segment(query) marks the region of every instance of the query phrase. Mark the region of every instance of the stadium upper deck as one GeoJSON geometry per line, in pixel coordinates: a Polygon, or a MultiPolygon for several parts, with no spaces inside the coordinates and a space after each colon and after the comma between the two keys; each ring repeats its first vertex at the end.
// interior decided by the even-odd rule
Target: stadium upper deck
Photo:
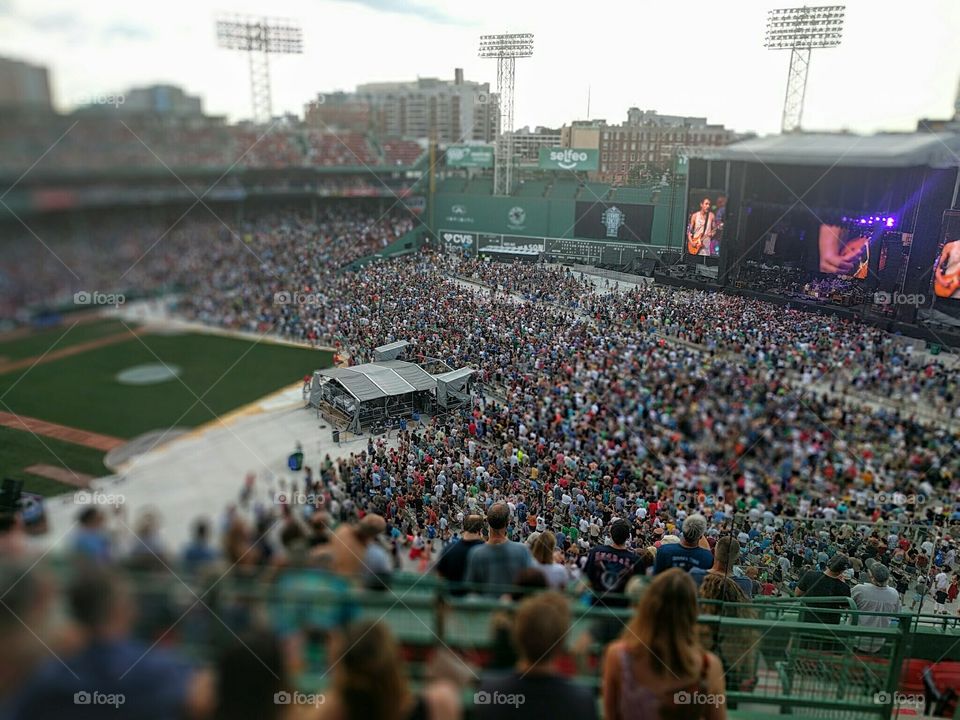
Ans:
{"type": "Polygon", "coordinates": [[[425,155],[424,150],[415,140],[385,139],[379,143],[361,133],[338,133],[306,128],[293,128],[277,124],[263,128],[225,125],[212,119],[172,122],[137,116],[106,116],[74,117],[54,115],[8,117],[0,125],[0,175],[19,175],[29,168],[31,177],[46,177],[79,172],[130,172],[149,169],[196,170],[311,168],[395,168],[414,165],[425,155]]]}

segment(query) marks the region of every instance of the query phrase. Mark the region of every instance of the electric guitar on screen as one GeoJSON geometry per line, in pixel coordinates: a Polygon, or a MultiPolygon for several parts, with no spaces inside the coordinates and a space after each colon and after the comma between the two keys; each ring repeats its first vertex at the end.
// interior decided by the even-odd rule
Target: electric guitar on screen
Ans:
{"type": "Polygon", "coordinates": [[[691,216],[691,220],[687,235],[688,237],[688,253],[694,255],[699,254],[704,245],[704,243],[712,238],[716,230],[713,220],[712,213],[708,213],[706,217],[700,212],[696,212],[691,216]]]}

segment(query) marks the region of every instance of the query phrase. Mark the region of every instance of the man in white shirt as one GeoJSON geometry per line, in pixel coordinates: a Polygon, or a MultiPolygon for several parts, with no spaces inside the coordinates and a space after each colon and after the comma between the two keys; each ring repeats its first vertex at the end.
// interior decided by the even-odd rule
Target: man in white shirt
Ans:
{"type": "Polygon", "coordinates": [[[934,614],[947,614],[946,606],[949,583],[949,576],[942,567],[934,579],[935,601],[935,607],[934,614]]]}
{"type": "MultiPolygon", "coordinates": [[[[874,562],[869,569],[870,581],[856,586],[851,590],[851,596],[858,609],[865,612],[890,613],[900,613],[901,607],[899,595],[895,588],[888,586],[889,572],[888,568],[879,562],[874,562]]],[[[856,644],[857,649],[863,652],[876,653],[883,648],[885,640],[881,637],[862,637],[856,644]]],[[[879,615],[866,615],[859,618],[859,625],[866,627],[888,628],[890,624],[891,617],[879,615]]]]}

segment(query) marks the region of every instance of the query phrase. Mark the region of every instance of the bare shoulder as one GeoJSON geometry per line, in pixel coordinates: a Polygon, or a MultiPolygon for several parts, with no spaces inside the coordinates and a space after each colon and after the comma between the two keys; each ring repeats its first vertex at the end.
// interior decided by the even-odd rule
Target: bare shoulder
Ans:
{"type": "Polygon", "coordinates": [[[316,705],[290,705],[290,714],[283,716],[283,720],[340,720],[342,716],[342,709],[338,699],[335,694],[324,695],[323,703],[316,705]]]}
{"type": "Polygon", "coordinates": [[[626,646],[625,640],[615,640],[607,645],[604,651],[604,663],[615,666],[619,663],[619,659],[626,646]]]}
{"type": "Polygon", "coordinates": [[[456,720],[462,716],[462,712],[460,692],[454,683],[447,681],[440,681],[432,683],[423,690],[423,696],[430,710],[430,717],[436,720],[456,720]]]}
{"type": "Polygon", "coordinates": [[[708,667],[707,668],[707,684],[712,691],[718,691],[722,692],[725,686],[724,671],[721,660],[712,652],[707,652],[708,667]]]}

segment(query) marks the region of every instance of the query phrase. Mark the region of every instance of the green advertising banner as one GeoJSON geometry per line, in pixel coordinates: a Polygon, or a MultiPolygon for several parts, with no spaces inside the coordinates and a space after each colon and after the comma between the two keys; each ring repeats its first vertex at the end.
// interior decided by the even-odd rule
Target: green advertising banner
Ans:
{"type": "Polygon", "coordinates": [[[446,148],[446,163],[448,167],[463,168],[492,168],[494,164],[494,147],[490,145],[479,146],[469,145],[451,145],[446,148]]]}
{"type": "Polygon", "coordinates": [[[546,236],[548,232],[548,214],[550,201],[540,198],[491,196],[463,194],[438,194],[434,197],[435,219],[438,227],[452,231],[482,232],[511,235],[534,236],[546,236]]]}
{"type": "Polygon", "coordinates": [[[599,151],[594,149],[556,148],[540,148],[539,155],[539,168],[544,169],[574,171],[594,171],[598,169],[599,151]]]}

